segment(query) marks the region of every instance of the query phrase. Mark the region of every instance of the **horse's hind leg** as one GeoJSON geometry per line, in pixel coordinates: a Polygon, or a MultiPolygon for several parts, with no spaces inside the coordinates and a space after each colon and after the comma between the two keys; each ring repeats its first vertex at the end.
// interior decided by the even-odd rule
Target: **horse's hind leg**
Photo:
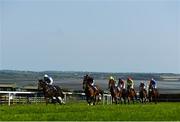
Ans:
{"type": "Polygon", "coordinates": [[[128,104],[130,104],[130,97],[126,98],[128,99],[128,104]]]}
{"type": "Polygon", "coordinates": [[[57,102],[61,105],[62,103],[61,104],[61,99],[58,97],[56,97],[57,102]]]}
{"type": "Polygon", "coordinates": [[[51,97],[51,103],[55,104],[56,102],[55,98],[53,97],[51,97]]]}
{"type": "Polygon", "coordinates": [[[56,98],[59,104],[65,104],[61,97],[59,96],[60,97],[57,96],[56,98]]]}

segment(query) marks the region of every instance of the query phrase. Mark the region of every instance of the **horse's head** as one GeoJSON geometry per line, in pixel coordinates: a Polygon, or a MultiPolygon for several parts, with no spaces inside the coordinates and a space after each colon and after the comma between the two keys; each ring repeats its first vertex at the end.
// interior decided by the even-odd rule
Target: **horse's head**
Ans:
{"type": "Polygon", "coordinates": [[[38,81],[38,88],[39,90],[43,88],[45,88],[46,84],[46,82],[44,80],[40,79],[38,81]]]}
{"type": "Polygon", "coordinates": [[[93,82],[93,78],[87,75],[85,77],[84,75],[83,84],[83,89],[84,89],[93,82]]]}
{"type": "Polygon", "coordinates": [[[115,81],[113,79],[109,79],[108,87],[110,90],[110,88],[115,86],[115,81]]]}
{"type": "Polygon", "coordinates": [[[83,89],[87,88],[86,87],[87,81],[87,76],[88,78],[87,74],[85,77],[84,75],[83,82],[83,89]]]}

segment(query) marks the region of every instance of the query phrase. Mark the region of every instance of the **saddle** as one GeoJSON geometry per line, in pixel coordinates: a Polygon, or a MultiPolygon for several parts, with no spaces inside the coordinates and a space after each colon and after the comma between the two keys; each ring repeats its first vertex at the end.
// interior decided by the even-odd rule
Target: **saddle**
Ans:
{"type": "Polygon", "coordinates": [[[121,89],[120,86],[119,88],[118,86],[117,89],[120,93],[121,89]]]}
{"type": "Polygon", "coordinates": [[[48,92],[49,90],[56,91],[57,91],[57,88],[53,85],[48,85],[49,87],[48,92]]]}
{"type": "Polygon", "coordinates": [[[91,85],[91,86],[95,92],[98,92],[98,90],[96,86],[91,85]]]}
{"type": "Polygon", "coordinates": [[[136,91],[132,88],[129,88],[128,91],[129,94],[132,90],[134,92],[136,91]]]}
{"type": "Polygon", "coordinates": [[[149,91],[152,92],[153,90],[157,90],[153,87],[152,83],[149,87],[149,91]]]}

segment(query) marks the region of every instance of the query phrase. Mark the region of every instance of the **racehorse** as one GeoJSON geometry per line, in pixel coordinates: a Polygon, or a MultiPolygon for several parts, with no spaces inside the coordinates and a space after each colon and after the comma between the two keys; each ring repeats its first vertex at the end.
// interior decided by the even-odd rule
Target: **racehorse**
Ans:
{"type": "Polygon", "coordinates": [[[133,103],[134,105],[135,98],[137,101],[137,95],[134,89],[133,89],[128,86],[127,91],[127,93],[128,105],[132,99],[133,103]]]}
{"type": "Polygon", "coordinates": [[[147,93],[146,89],[145,89],[142,87],[141,86],[139,93],[140,102],[142,103],[146,103],[147,99],[147,93]]]}
{"type": "Polygon", "coordinates": [[[46,106],[47,105],[50,99],[51,99],[53,103],[55,103],[54,99],[54,97],[56,101],[60,104],[64,104],[63,98],[64,100],[64,95],[60,87],[55,85],[51,86],[53,85],[48,85],[44,80],[40,79],[39,81],[38,79],[38,87],[39,91],[41,88],[43,91],[44,97],[46,102],[46,106]]]}
{"type": "Polygon", "coordinates": [[[117,85],[119,92],[119,101],[120,99],[122,105],[123,100],[125,105],[126,103],[127,94],[126,89],[121,88],[120,84],[121,86],[120,82],[119,80],[118,85],[118,87],[117,85]]]}
{"type": "Polygon", "coordinates": [[[126,89],[120,89],[119,98],[121,102],[122,105],[123,100],[125,105],[126,103],[126,97],[127,99],[126,89]]]}
{"type": "Polygon", "coordinates": [[[152,84],[150,84],[149,87],[149,102],[150,102],[154,101],[155,103],[156,104],[157,104],[159,96],[158,90],[154,88],[152,84]]]}
{"type": "Polygon", "coordinates": [[[88,76],[87,74],[85,77],[84,75],[83,83],[83,87],[86,97],[86,99],[88,103],[88,105],[95,105],[96,103],[97,101],[97,103],[101,100],[101,96],[103,96],[103,91],[99,88],[100,87],[96,85],[96,88],[98,89],[93,88],[93,86],[91,85],[93,81],[93,78],[88,76]]]}
{"type": "Polygon", "coordinates": [[[112,103],[114,100],[116,104],[118,104],[120,99],[120,89],[119,91],[118,87],[115,86],[115,81],[112,79],[110,79],[108,85],[108,89],[109,87],[112,99],[112,103]]]}

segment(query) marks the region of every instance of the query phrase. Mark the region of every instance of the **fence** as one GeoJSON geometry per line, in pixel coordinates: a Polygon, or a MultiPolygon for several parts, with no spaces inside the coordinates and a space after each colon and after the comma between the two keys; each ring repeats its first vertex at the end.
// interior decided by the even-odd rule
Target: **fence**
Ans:
{"type": "MultiPolygon", "coordinates": [[[[1,102],[7,102],[8,100],[8,104],[10,107],[11,101],[12,100],[14,100],[14,97],[18,94],[22,96],[26,95],[27,101],[27,103],[29,99],[29,95],[33,95],[34,94],[35,95],[37,93],[33,92],[27,92],[13,91],[0,91],[1,97],[1,102]],[[4,98],[6,99],[3,99],[4,98]]],[[[17,100],[20,102],[22,99],[17,100]]]]}
{"type": "MultiPolygon", "coordinates": [[[[8,103],[9,107],[11,104],[15,104],[19,103],[23,104],[30,103],[34,103],[45,102],[43,95],[43,93],[39,92],[29,92],[7,91],[0,91],[0,103],[8,103]]],[[[86,98],[85,93],[79,93],[67,92],[63,92],[65,96],[64,95],[64,100],[65,102],[76,101],[84,100],[85,102],[86,98]]],[[[107,94],[104,94],[102,100],[103,100],[103,104],[109,104],[113,103],[111,101],[111,95],[107,94]]]]}
{"type": "MultiPolygon", "coordinates": [[[[18,103],[24,104],[29,103],[37,103],[41,102],[41,103],[45,102],[43,95],[43,93],[39,92],[28,92],[12,91],[0,91],[0,103],[8,103],[8,105],[18,103]]],[[[64,95],[64,100],[65,102],[78,101],[86,100],[85,93],[79,93],[67,92],[63,92],[65,96],[64,95]]],[[[180,94],[160,94],[159,99],[159,101],[180,101],[180,94]]],[[[104,95],[103,93],[102,101],[103,105],[106,104],[112,104],[112,98],[110,94],[106,93],[104,95]]],[[[139,95],[138,93],[137,95],[139,95]]]]}

